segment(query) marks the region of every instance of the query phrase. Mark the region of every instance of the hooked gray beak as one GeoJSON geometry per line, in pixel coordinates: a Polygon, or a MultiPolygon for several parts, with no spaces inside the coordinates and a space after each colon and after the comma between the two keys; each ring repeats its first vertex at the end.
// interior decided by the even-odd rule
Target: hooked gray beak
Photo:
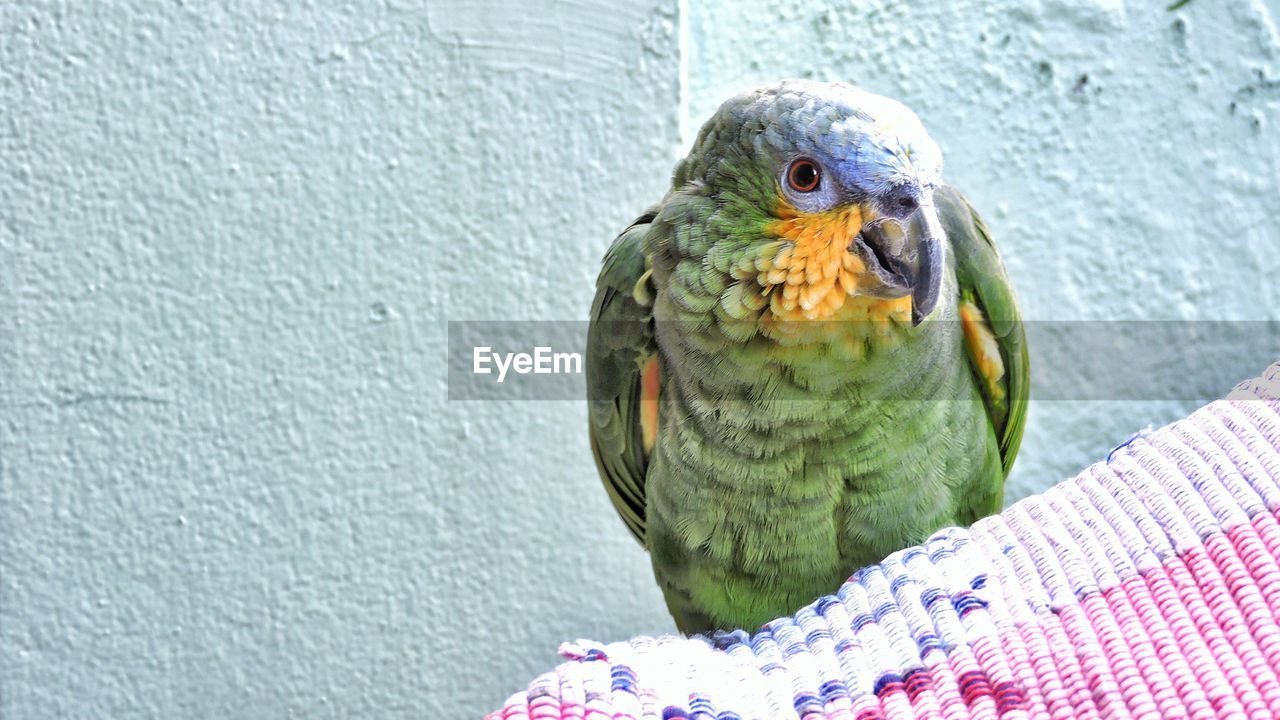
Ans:
{"type": "Polygon", "coordinates": [[[882,216],[864,225],[851,244],[851,250],[858,254],[882,286],[871,291],[873,295],[887,298],[912,297],[912,323],[916,326],[932,313],[939,301],[943,271],[945,234],[931,193],[920,193],[917,206],[901,218],[882,216]]]}

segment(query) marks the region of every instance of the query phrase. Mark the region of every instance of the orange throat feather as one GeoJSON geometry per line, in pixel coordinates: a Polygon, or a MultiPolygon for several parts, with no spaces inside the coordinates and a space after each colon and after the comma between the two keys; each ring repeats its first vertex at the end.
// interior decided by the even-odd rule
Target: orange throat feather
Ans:
{"type": "Polygon", "coordinates": [[[849,250],[850,241],[857,235],[865,221],[873,219],[862,207],[852,204],[817,213],[801,212],[784,200],[778,209],[777,218],[766,226],[766,231],[781,239],[763,246],[751,269],[762,294],[767,297],[769,314],[774,321],[814,320],[861,320],[910,322],[911,298],[885,299],[859,294],[858,290],[875,282],[862,259],[849,250]]]}

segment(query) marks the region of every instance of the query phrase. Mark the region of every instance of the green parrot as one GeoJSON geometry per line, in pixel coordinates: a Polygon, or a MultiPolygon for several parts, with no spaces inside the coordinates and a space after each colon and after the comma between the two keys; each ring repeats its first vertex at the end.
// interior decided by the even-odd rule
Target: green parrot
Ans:
{"type": "Polygon", "coordinates": [[[593,304],[585,364],[592,450],[610,499],[629,529],[646,547],[670,612],[683,633],[759,626],[835,590],[854,571],[949,525],[965,525],[1001,509],[1004,482],[1022,438],[1029,385],[1026,340],[1012,289],[987,230],[963,196],[940,181],[941,154],[915,114],[898,102],[840,83],[786,81],[729,99],[703,127],[690,153],[675,168],[670,192],[617,237],[604,259],[593,304]]]}

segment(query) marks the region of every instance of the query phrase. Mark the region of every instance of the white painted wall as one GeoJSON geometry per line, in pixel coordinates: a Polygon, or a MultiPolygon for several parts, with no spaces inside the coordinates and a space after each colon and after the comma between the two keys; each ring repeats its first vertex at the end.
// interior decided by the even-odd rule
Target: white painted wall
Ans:
{"type": "MultiPolygon", "coordinates": [[[[671,629],[644,556],[613,515],[594,475],[580,403],[447,402],[444,363],[447,319],[585,319],[599,257],[616,230],[662,193],[682,141],[725,96],[748,85],[796,74],[854,81],[916,107],[947,153],[948,174],[988,217],[1031,318],[1276,318],[1278,257],[1276,28],[1264,2],[1196,0],[1174,13],[1155,3],[1067,0],[857,3],[690,0],[681,17],[676,0],[376,3],[298,10],[285,3],[22,2],[0,7],[0,675],[0,717],[468,717],[493,707],[553,661],[557,642],[580,636],[610,639],[671,629]]],[[[1011,497],[1048,486],[1145,424],[1183,414],[1186,402],[1037,404],[1011,497]]]]}

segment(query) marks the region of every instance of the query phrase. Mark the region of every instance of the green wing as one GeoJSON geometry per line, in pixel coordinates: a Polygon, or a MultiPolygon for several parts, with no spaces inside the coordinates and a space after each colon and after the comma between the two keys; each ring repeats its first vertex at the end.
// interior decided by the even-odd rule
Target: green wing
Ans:
{"type": "MultiPolygon", "coordinates": [[[[644,251],[644,238],[656,211],[651,209],[617,237],[604,259],[591,312],[585,367],[589,399],[589,431],[592,450],[604,485],[616,510],[636,538],[643,544],[645,529],[645,480],[648,462],[642,413],[642,394],[646,391],[656,394],[656,385],[645,387],[645,369],[650,371],[650,381],[657,381],[657,355],[649,300],[652,296],[644,251]]],[[[656,404],[652,404],[653,419],[656,423],[656,404]]]]}
{"type": "Polygon", "coordinates": [[[935,195],[950,245],[954,254],[957,279],[961,293],[961,303],[971,303],[980,309],[997,348],[1005,372],[998,378],[984,372],[981,360],[975,354],[971,344],[969,357],[995,430],[1003,470],[1006,477],[1012,466],[1022,438],[1029,394],[1029,365],[1025,333],[1013,290],[985,225],[962,195],[951,187],[942,187],[935,195]]]}

